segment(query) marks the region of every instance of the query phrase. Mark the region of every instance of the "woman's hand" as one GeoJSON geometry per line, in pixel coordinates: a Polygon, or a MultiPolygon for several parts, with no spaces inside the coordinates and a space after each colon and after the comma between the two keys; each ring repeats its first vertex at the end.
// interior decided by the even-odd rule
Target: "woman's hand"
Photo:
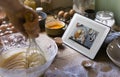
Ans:
{"type": "Polygon", "coordinates": [[[24,13],[25,23],[23,25],[25,30],[29,37],[33,37],[32,38],[40,36],[39,35],[40,30],[38,18],[37,12],[36,14],[33,10],[27,9],[26,10],[24,13]]]}
{"type": "Polygon", "coordinates": [[[33,38],[34,38],[38,37],[40,30],[38,19],[38,15],[35,11],[30,8],[25,6],[21,3],[20,4],[19,0],[11,0],[13,1],[9,0],[3,0],[5,1],[1,0],[0,0],[1,2],[0,3],[3,9],[5,10],[6,14],[8,17],[10,21],[15,27],[18,31],[20,31],[23,35],[27,37],[29,36],[33,38]],[[9,7],[8,4],[11,4],[9,7]]]}
{"type": "Polygon", "coordinates": [[[38,19],[38,17],[37,13],[33,10],[27,7],[25,7],[25,8],[17,12],[11,14],[7,14],[9,19],[10,19],[11,22],[15,27],[17,29],[24,35],[27,37],[29,36],[34,38],[37,37],[38,37],[40,30],[38,19]]]}

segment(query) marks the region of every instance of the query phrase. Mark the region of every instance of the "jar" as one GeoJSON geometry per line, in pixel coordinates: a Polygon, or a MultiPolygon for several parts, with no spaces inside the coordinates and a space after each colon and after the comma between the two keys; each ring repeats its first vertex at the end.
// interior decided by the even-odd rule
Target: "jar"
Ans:
{"type": "Polygon", "coordinates": [[[95,21],[96,21],[103,24],[108,26],[111,27],[115,24],[115,21],[113,12],[107,11],[99,11],[96,13],[96,16],[95,21]]]}
{"type": "Polygon", "coordinates": [[[85,10],[90,9],[94,10],[95,8],[95,1],[93,0],[73,0],[73,9],[77,12],[83,15],[85,14],[85,10]]]}
{"type": "Polygon", "coordinates": [[[24,5],[28,6],[33,9],[36,10],[37,5],[36,4],[35,0],[25,0],[24,3],[24,5]]]}

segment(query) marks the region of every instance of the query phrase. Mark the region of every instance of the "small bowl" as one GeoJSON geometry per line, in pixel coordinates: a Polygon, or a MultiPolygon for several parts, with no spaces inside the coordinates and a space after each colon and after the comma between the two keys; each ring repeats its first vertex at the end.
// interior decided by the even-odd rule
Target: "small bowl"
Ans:
{"type": "Polygon", "coordinates": [[[120,67],[120,37],[119,37],[115,39],[114,39],[108,46],[106,51],[108,56],[113,62],[114,63],[120,67]]]}
{"type": "Polygon", "coordinates": [[[62,36],[65,30],[66,26],[64,22],[63,21],[55,20],[53,21],[49,21],[51,22],[46,23],[45,28],[46,33],[50,36],[53,37],[58,37],[62,36]]]}
{"type": "Polygon", "coordinates": [[[41,11],[37,11],[37,12],[39,16],[39,26],[41,30],[41,31],[45,31],[45,26],[47,15],[46,13],[41,11]]]}

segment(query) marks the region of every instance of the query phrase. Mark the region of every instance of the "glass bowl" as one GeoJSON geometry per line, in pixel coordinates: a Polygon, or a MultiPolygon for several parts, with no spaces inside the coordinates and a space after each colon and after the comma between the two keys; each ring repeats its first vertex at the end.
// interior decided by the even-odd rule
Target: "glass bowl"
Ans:
{"type": "Polygon", "coordinates": [[[119,37],[115,39],[114,39],[108,46],[106,51],[108,56],[113,62],[114,63],[120,67],[120,37],[119,37]]]}
{"type": "Polygon", "coordinates": [[[19,66],[19,64],[23,64],[27,63],[24,61],[26,60],[24,56],[26,55],[22,54],[24,55],[17,54],[17,55],[13,57],[9,57],[16,53],[21,53],[21,50],[23,50],[27,48],[29,44],[29,42],[25,41],[25,39],[22,35],[18,33],[13,33],[15,34],[6,35],[0,38],[3,45],[0,47],[1,49],[0,54],[0,76],[5,77],[39,77],[44,74],[44,73],[51,64],[53,61],[57,53],[58,49],[58,48],[55,42],[47,36],[43,34],[40,34],[40,37],[36,38],[36,40],[38,44],[44,52],[44,55],[46,60],[45,64],[32,67],[26,69],[26,68],[19,66]],[[2,66],[2,62],[5,62],[3,63],[4,65],[6,61],[6,65],[5,67],[1,67],[2,66]]]}

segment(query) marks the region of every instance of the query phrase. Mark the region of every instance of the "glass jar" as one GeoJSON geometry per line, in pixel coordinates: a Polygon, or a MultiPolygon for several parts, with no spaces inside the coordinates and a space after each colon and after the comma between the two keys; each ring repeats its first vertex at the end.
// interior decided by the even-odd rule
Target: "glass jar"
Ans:
{"type": "Polygon", "coordinates": [[[95,1],[93,0],[73,0],[73,9],[77,12],[83,15],[84,15],[85,11],[85,10],[89,9],[93,9],[94,11],[95,7],[95,1]]]}
{"type": "Polygon", "coordinates": [[[35,0],[25,0],[24,3],[25,5],[30,7],[35,10],[36,10],[37,5],[36,4],[35,0]]]}
{"type": "Polygon", "coordinates": [[[95,21],[99,22],[110,27],[112,27],[115,23],[114,14],[112,12],[108,11],[98,11],[96,14],[96,16],[95,21]]]}

